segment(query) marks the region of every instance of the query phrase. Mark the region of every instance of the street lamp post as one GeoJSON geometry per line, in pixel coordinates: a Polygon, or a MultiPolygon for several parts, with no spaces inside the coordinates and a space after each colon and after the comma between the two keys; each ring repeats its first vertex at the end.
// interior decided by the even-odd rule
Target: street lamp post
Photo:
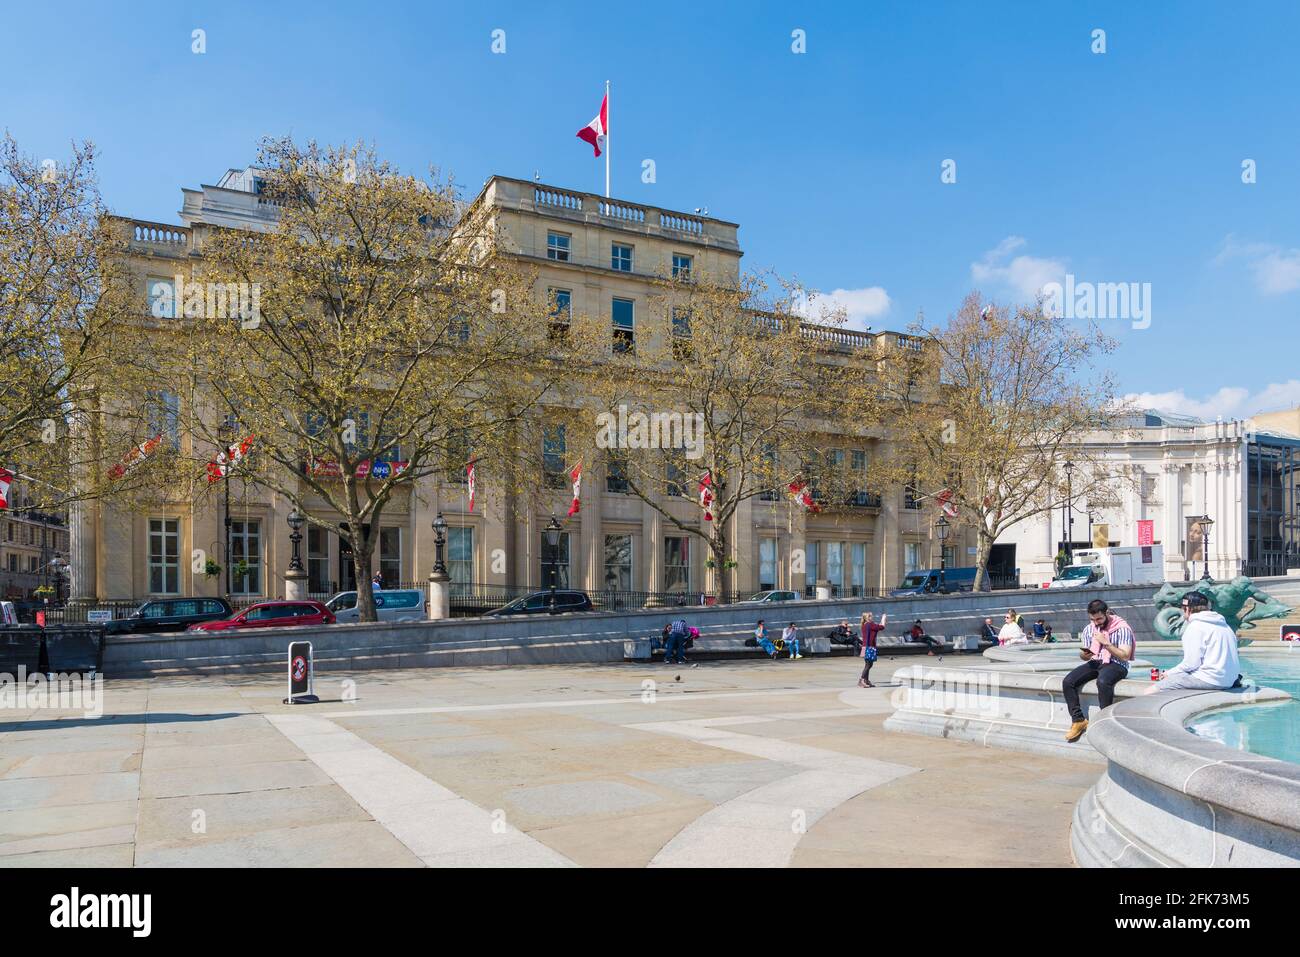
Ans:
{"type": "Polygon", "coordinates": [[[449,586],[450,578],[445,564],[444,551],[447,539],[447,524],[440,510],[432,522],[435,550],[434,563],[429,578],[429,594],[428,611],[430,620],[449,618],[449,586]]]}
{"type": "Polygon", "coordinates": [[[300,554],[300,545],[302,538],[301,529],[306,520],[300,511],[295,506],[285,519],[290,529],[290,538],[292,549],[290,560],[285,576],[285,596],[287,600],[304,600],[307,596],[307,573],[303,566],[300,554]]]}
{"type": "Polygon", "coordinates": [[[934,525],[936,529],[940,544],[941,561],[939,591],[943,594],[946,590],[945,572],[946,574],[946,556],[945,543],[949,533],[950,525],[945,516],[941,515],[934,525]]]}
{"type": "Polygon", "coordinates": [[[557,554],[559,537],[561,532],[561,527],[556,517],[552,515],[545,529],[545,534],[549,549],[551,570],[550,581],[550,614],[557,614],[556,595],[557,554]]]}
{"type": "Polygon", "coordinates": [[[1072,564],[1072,527],[1073,523],[1072,506],[1072,475],[1075,467],[1072,462],[1067,461],[1064,466],[1067,479],[1067,494],[1066,498],[1067,516],[1065,531],[1066,542],[1065,546],[1067,565],[1072,564]]]}
{"type": "Polygon", "coordinates": [[[1209,570],[1209,558],[1210,528],[1214,523],[1212,519],[1207,514],[1200,517],[1199,522],[1202,527],[1203,574],[1200,578],[1204,581],[1211,581],[1211,576],[1209,570]]]}

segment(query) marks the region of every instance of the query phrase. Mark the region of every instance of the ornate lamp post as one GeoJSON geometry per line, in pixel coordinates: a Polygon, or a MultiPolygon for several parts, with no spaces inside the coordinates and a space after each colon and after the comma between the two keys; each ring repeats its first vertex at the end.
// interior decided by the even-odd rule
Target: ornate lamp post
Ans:
{"type": "Polygon", "coordinates": [[[1065,524],[1064,536],[1066,540],[1065,546],[1067,565],[1072,564],[1072,527],[1073,523],[1072,508],[1072,475],[1075,467],[1072,462],[1067,461],[1064,466],[1067,480],[1067,495],[1066,499],[1067,515],[1067,520],[1065,524]]]}
{"type": "Polygon", "coordinates": [[[447,524],[440,510],[433,521],[432,526],[434,532],[435,558],[433,569],[434,573],[448,574],[444,557],[444,550],[447,540],[446,536],[447,524]]]}
{"type": "Polygon", "coordinates": [[[286,517],[286,521],[291,531],[289,536],[292,546],[291,557],[285,575],[285,597],[289,600],[301,600],[307,598],[307,573],[303,566],[300,554],[300,544],[302,540],[301,529],[306,520],[295,506],[286,517]]]}
{"type": "Polygon", "coordinates": [[[447,539],[447,524],[440,510],[432,522],[435,550],[434,563],[429,578],[429,619],[434,620],[449,617],[449,586],[450,578],[445,564],[444,550],[447,539]]]}
{"type": "Polygon", "coordinates": [[[1209,558],[1210,528],[1214,523],[1212,519],[1207,514],[1200,517],[1198,521],[1202,528],[1202,545],[1204,564],[1203,574],[1200,579],[1207,582],[1212,579],[1209,570],[1209,558]]]}
{"type": "Polygon", "coordinates": [[[551,570],[550,593],[550,613],[555,614],[557,610],[556,605],[556,579],[558,560],[557,556],[559,537],[562,529],[556,517],[552,515],[545,529],[545,534],[549,549],[551,570]]]}

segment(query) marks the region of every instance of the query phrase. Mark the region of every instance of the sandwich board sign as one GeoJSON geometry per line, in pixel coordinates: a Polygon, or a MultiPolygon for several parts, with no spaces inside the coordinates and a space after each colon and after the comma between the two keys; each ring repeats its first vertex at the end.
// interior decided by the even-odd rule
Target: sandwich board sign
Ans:
{"type": "Polygon", "coordinates": [[[301,704],[318,703],[319,699],[314,693],[313,666],[313,650],[312,643],[308,641],[292,642],[288,647],[288,696],[283,702],[287,704],[301,704]]]}

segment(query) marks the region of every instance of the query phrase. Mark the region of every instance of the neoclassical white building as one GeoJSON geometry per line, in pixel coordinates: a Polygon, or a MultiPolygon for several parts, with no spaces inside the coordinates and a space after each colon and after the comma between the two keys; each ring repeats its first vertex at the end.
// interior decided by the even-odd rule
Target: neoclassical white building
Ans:
{"type": "Polygon", "coordinates": [[[1208,549],[1209,572],[1217,580],[1244,573],[1255,577],[1284,574],[1287,568],[1300,566],[1298,552],[1296,464],[1300,463],[1300,436],[1277,426],[1290,421],[1263,415],[1255,419],[1209,422],[1186,416],[1150,411],[1136,415],[1123,428],[1087,434],[1078,444],[1106,464],[1109,472],[1122,477],[1105,497],[1082,498],[1071,508],[1064,503],[1009,530],[997,540],[1001,561],[1019,568],[1022,584],[1036,585],[1051,580],[1057,553],[1068,539],[1074,550],[1093,546],[1094,533],[1103,531],[1108,545],[1139,546],[1139,521],[1151,521],[1154,543],[1163,545],[1165,580],[1178,581],[1199,577],[1205,570],[1197,520],[1206,515],[1211,519],[1208,549]]]}

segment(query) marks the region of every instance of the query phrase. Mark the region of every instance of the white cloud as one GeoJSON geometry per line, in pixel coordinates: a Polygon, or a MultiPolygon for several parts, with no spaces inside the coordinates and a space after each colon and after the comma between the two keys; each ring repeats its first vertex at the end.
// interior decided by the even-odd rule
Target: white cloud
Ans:
{"type": "Polygon", "coordinates": [[[1267,243],[1245,243],[1238,241],[1235,235],[1229,234],[1225,239],[1221,249],[1214,261],[1217,266],[1234,259],[1243,259],[1252,273],[1258,290],[1267,295],[1280,295],[1300,289],[1300,249],[1287,249],[1267,243]]]}
{"type": "Polygon", "coordinates": [[[893,304],[885,289],[879,286],[854,289],[836,289],[828,293],[815,292],[805,296],[798,296],[793,308],[796,313],[812,321],[824,320],[835,314],[843,313],[849,326],[865,328],[869,325],[868,320],[886,315],[893,304]]]}
{"type": "Polygon", "coordinates": [[[1135,407],[1187,414],[1211,420],[1221,416],[1225,419],[1245,418],[1257,413],[1300,406],[1300,380],[1293,379],[1282,383],[1275,383],[1253,393],[1248,388],[1224,386],[1205,398],[1191,397],[1182,389],[1156,393],[1149,392],[1128,394],[1125,399],[1135,407]]]}
{"type": "Polygon", "coordinates": [[[1052,282],[1063,282],[1066,269],[1064,260],[1037,257],[1021,254],[1013,257],[1012,253],[1026,245],[1026,239],[1018,236],[1009,236],[1000,242],[997,247],[986,252],[981,260],[971,264],[971,276],[975,284],[985,289],[992,288],[1010,291],[1020,301],[1028,303],[1033,301],[1045,285],[1052,282]]]}

